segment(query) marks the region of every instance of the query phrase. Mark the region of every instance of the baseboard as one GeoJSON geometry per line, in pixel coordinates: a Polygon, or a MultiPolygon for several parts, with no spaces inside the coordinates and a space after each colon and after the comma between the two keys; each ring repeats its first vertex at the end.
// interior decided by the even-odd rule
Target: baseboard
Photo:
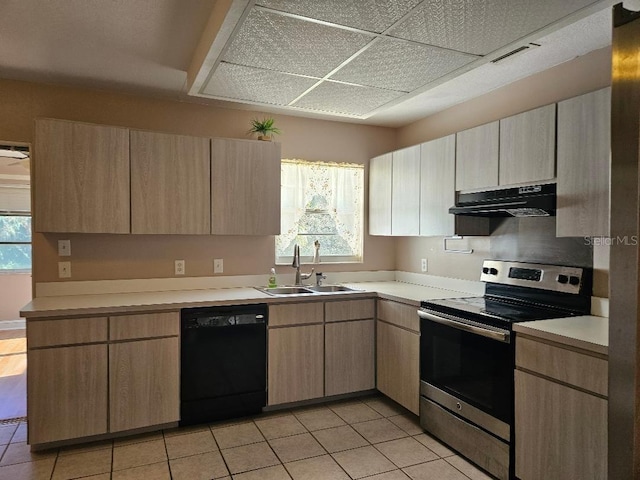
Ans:
{"type": "Polygon", "coordinates": [[[26,327],[26,323],[24,319],[20,319],[18,320],[1,320],[0,323],[0,330],[8,330],[25,329],[26,327]]]}

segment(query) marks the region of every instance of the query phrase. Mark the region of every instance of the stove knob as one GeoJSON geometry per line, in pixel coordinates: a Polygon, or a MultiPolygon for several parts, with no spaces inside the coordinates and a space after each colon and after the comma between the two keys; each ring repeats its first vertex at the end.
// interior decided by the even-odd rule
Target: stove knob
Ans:
{"type": "Polygon", "coordinates": [[[569,279],[569,283],[572,285],[576,286],[580,284],[580,278],[576,276],[570,276],[569,279]]]}
{"type": "Polygon", "coordinates": [[[498,274],[498,270],[494,268],[490,268],[489,271],[490,274],[492,275],[496,275],[498,274]]]}
{"type": "Polygon", "coordinates": [[[488,274],[489,272],[489,268],[487,267],[483,267],[482,269],[482,273],[484,274],[488,274]]]}
{"type": "Polygon", "coordinates": [[[559,274],[556,281],[562,284],[567,284],[569,280],[568,276],[567,275],[559,274]]]}

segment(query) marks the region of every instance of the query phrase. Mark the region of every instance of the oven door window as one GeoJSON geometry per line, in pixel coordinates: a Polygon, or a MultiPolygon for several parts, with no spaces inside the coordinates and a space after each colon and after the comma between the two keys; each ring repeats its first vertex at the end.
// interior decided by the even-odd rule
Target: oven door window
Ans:
{"type": "Polygon", "coordinates": [[[514,359],[512,345],[423,319],[421,319],[421,379],[426,382],[458,398],[507,423],[511,423],[512,409],[514,359]]]}

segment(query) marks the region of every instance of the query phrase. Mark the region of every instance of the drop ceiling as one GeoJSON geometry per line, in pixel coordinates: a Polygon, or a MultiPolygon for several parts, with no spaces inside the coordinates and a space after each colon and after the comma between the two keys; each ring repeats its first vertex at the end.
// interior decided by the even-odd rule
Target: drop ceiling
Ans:
{"type": "Polygon", "coordinates": [[[610,0],[166,0],[48,0],[6,0],[0,16],[0,77],[5,78],[91,87],[236,108],[388,126],[400,126],[611,43],[610,0]],[[516,48],[533,44],[541,45],[493,64],[494,60],[516,48]]]}

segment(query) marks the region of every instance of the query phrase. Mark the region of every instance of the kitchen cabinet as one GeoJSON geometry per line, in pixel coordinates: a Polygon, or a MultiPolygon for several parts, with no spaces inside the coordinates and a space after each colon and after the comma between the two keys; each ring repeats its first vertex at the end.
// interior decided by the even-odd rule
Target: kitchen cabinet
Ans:
{"type": "Polygon", "coordinates": [[[392,152],[372,159],[369,164],[369,235],[391,235],[392,201],[392,152]]]}
{"type": "Polygon", "coordinates": [[[551,104],[500,120],[500,140],[499,185],[507,185],[536,182],[553,179],[555,175],[556,104],[551,104]]]}
{"type": "Polygon", "coordinates": [[[381,299],[378,303],[378,310],[376,326],[377,342],[377,389],[415,414],[419,414],[419,323],[415,307],[381,299]]]}
{"type": "Polygon", "coordinates": [[[130,131],[131,203],[131,232],[137,234],[210,234],[210,139],[145,131],[130,131]]]}
{"type": "Polygon", "coordinates": [[[448,213],[448,209],[455,204],[455,174],[456,150],[455,134],[421,144],[421,171],[419,176],[420,180],[420,209],[419,234],[423,236],[450,235],[455,234],[455,216],[448,213]]]}
{"type": "Polygon", "coordinates": [[[121,233],[130,233],[129,130],[124,128],[48,119],[37,119],[36,124],[34,166],[34,230],[38,232],[121,233]]]}
{"type": "Polygon", "coordinates": [[[281,190],[281,159],[280,144],[271,142],[214,138],[212,142],[211,167],[211,233],[225,235],[276,235],[280,234],[281,190]]]}
{"type": "Polygon", "coordinates": [[[115,432],[156,425],[172,423],[179,421],[179,342],[178,337],[165,338],[109,344],[109,405],[110,431],[115,432]]]}
{"type": "Polygon", "coordinates": [[[371,299],[359,300],[335,301],[325,303],[325,395],[328,396],[375,389],[375,323],[374,319],[375,301],[371,299]]]}
{"type": "Polygon", "coordinates": [[[569,349],[560,344],[532,339],[518,334],[516,340],[515,404],[516,474],[520,480],[530,480],[544,478],[559,478],[602,479],[607,477],[607,360],[601,355],[575,348],[569,349]]]}
{"type": "Polygon", "coordinates": [[[420,234],[420,177],[421,165],[420,144],[393,152],[392,173],[392,195],[391,234],[395,236],[414,236],[420,234]]]}
{"type": "Polygon", "coordinates": [[[557,158],[557,237],[609,236],[609,229],[610,193],[610,162],[611,88],[606,88],[557,103],[558,105],[557,158]]]}
{"type": "Polygon", "coordinates": [[[305,302],[269,306],[268,351],[268,404],[273,405],[323,397],[324,393],[324,302],[305,302]]]}
{"type": "Polygon", "coordinates": [[[108,429],[108,365],[106,344],[89,345],[29,350],[27,376],[29,444],[40,444],[107,433],[108,429]]]}
{"type": "Polygon", "coordinates": [[[456,133],[456,166],[455,191],[496,187],[498,184],[499,157],[499,120],[490,123],[456,133]]]}

